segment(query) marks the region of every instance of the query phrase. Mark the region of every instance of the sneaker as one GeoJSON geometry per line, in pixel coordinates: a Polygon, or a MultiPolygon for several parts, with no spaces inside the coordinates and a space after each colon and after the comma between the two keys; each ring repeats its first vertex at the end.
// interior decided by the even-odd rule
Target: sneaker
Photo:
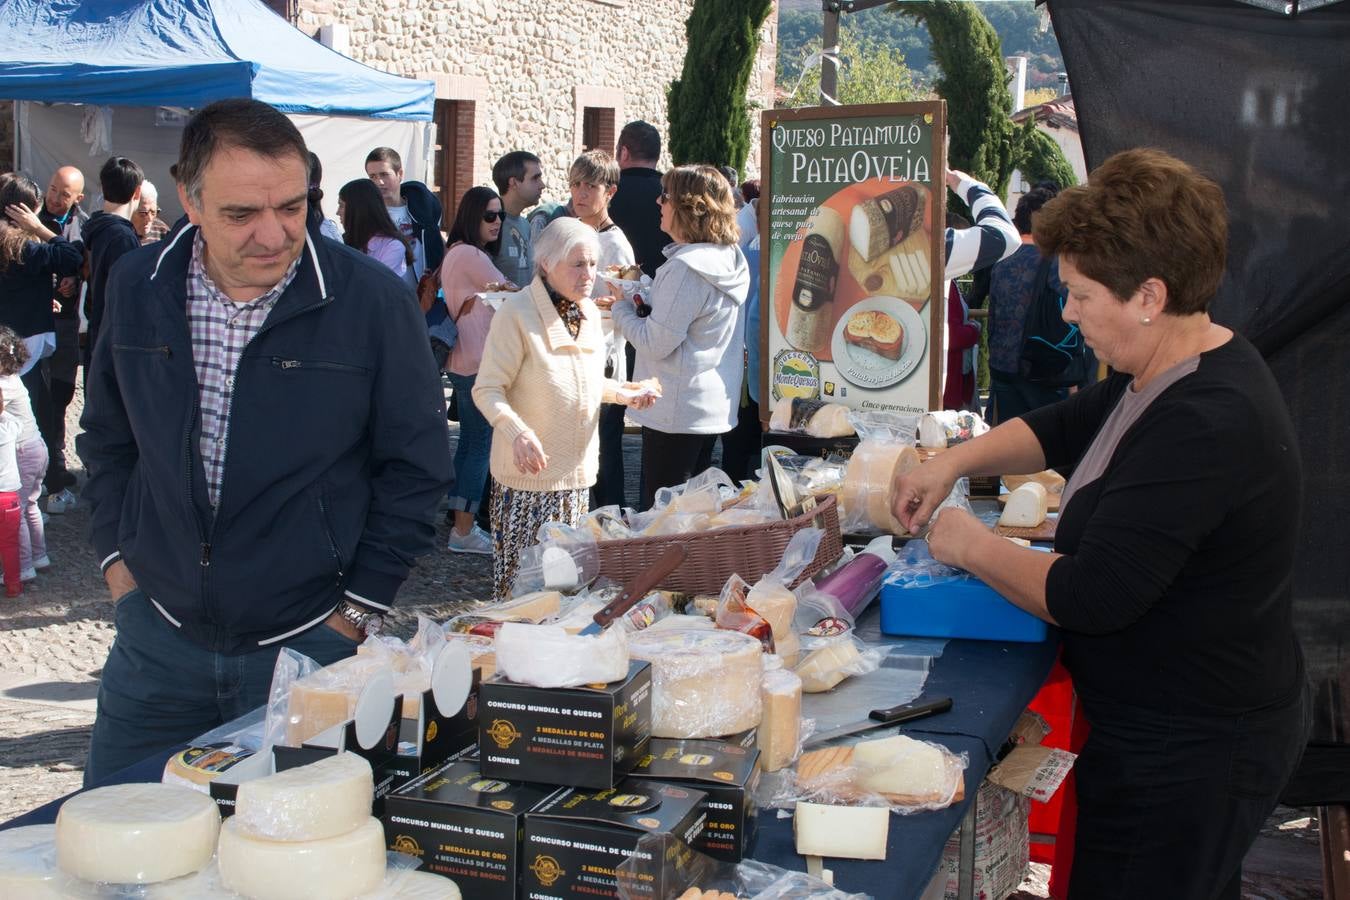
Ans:
{"type": "Polygon", "coordinates": [[[477,526],[473,526],[468,534],[460,535],[452,529],[450,535],[447,547],[451,552],[492,555],[492,543],[488,535],[477,526]]]}
{"type": "Polygon", "coordinates": [[[29,568],[20,570],[20,578],[21,582],[27,582],[35,580],[38,577],[35,568],[29,568]]]}
{"type": "Polygon", "coordinates": [[[58,515],[63,514],[75,508],[78,503],[78,498],[67,489],[63,489],[61,492],[49,496],[46,510],[49,514],[58,515]]]}
{"type": "Polygon", "coordinates": [[[33,569],[40,571],[50,567],[52,562],[47,554],[33,559],[33,569]]]}

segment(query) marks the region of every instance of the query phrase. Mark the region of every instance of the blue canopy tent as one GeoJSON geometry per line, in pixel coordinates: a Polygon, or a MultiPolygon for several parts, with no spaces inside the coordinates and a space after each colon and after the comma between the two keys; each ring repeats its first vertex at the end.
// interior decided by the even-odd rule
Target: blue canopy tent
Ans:
{"type": "Polygon", "coordinates": [[[113,153],[135,159],[158,186],[164,217],[171,222],[181,211],[167,172],[176,159],[184,112],[222,98],[253,97],[286,112],[324,162],[324,189],[330,198],[345,181],[364,176],[364,156],[375,146],[391,146],[403,155],[406,178],[422,178],[430,163],[433,136],[434,83],[384,73],[343,56],[300,32],[257,0],[0,0],[0,99],[16,99],[16,168],[26,170],[42,184],[60,165],[75,164],[86,173],[87,208],[98,209],[97,168],[113,153]]]}

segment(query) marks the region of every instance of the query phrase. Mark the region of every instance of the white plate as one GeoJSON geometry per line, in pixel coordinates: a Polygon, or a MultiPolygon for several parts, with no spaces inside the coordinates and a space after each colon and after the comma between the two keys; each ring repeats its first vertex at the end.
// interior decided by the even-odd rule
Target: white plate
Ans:
{"type": "Polygon", "coordinates": [[[834,365],[844,379],[856,386],[869,389],[879,389],[893,385],[908,377],[923,359],[928,343],[928,336],[922,316],[906,301],[894,297],[879,295],[869,298],[851,307],[836,325],[831,344],[834,365]],[[880,310],[898,321],[904,331],[900,357],[893,360],[845,340],[844,333],[849,321],[856,313],[880,310]]]}
{"type": "Polygon", "coordinates": [[[502,291],[497,292],[480,292],[476,296],[490,308],[495,311],[499,309],[507,298],[515,292],[502,291]]]}
{"type": "Polygon", "coordinates": [[[615,286],[621,290],[625,298],[632,298],[633,295],[644,289],[644,284],[645,278],[640,280],[620,279],[600,272],[599,278],[606,283],[615,286]]]}

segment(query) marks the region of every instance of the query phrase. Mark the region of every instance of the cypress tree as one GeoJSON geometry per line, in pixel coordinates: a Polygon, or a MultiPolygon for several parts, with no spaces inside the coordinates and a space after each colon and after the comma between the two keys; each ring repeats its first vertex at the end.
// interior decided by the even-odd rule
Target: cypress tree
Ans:
{"type": "Polygon", "coordinates": [[[671,83],[668,93],[669,147],[675,165],[698,163],[732,166],[742,172],[749,153],[751,128],[746,93],[759,44],[759,30],[772,8],[772,0],[696,0],[686,24],[687,47],[681,77],[671,83]]]}
{"type": "Polygon", "coordinates": [[[1031,184],[1047,180],[1055,182],[1062,188],[1075,185],[1077,181],[1075,172],[1060,148],[1049,135],[1035,127],[1034,120],[1029,119],[1017,132],[1014,165],[1022,174],[1024,180],[1031,184]]]}

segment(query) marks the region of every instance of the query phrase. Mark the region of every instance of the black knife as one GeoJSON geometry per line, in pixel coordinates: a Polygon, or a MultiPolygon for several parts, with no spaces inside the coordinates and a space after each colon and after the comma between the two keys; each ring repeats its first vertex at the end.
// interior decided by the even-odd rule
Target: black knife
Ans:
{"type": "Polygon", "coordinates": [[[931,700],[919,700],[889,708],[872,710],[867,719],[841,726],[811,735],[803,744],[803,749],[808,749],[840,737],[910,721],[951,710],[953,704],[952,697],[942,697],[931,700]]]}

